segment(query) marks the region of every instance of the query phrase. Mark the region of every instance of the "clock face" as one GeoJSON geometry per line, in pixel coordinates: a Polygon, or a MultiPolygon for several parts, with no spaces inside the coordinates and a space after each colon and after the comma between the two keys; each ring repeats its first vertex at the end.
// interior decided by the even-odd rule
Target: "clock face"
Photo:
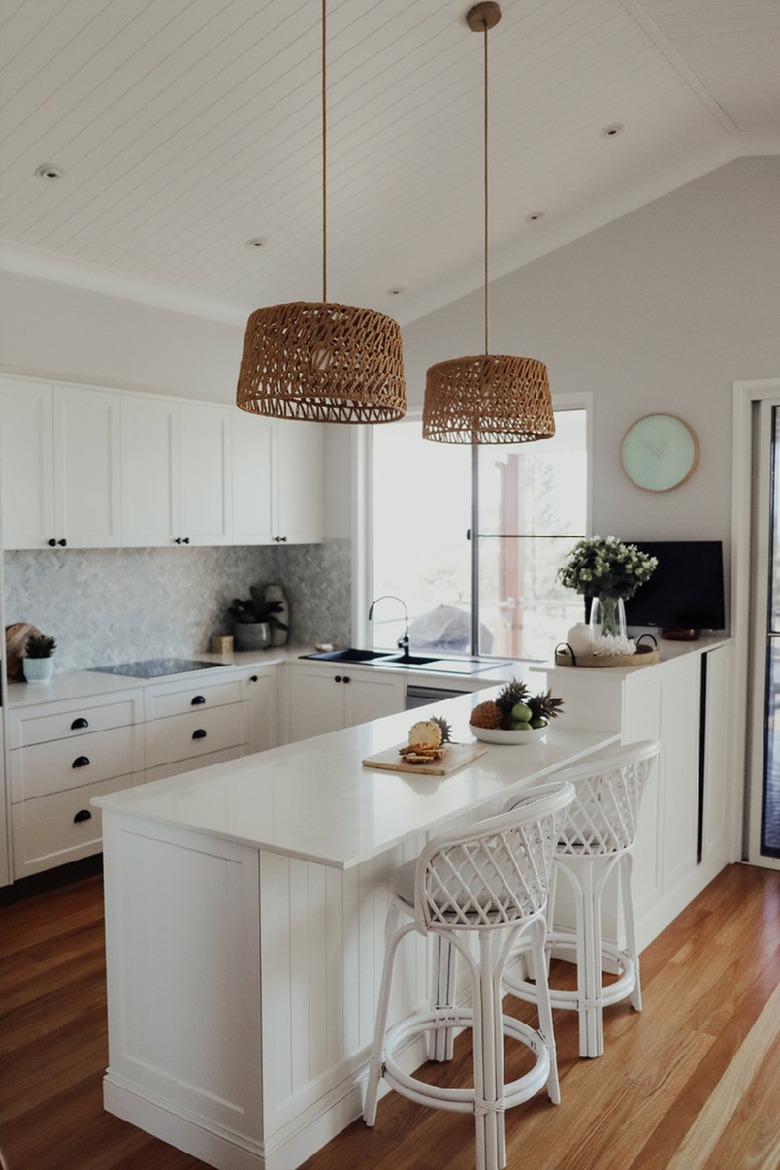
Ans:
{"type": "Polygon", "coordinates": [[[692,429],[678,417],[667,414],[650,414],[639,419],[628,429],[621,446],[621,459],[625,472],[636,485],[644,490],[660,492],[669,490],[685,482],[694,473],[698,460],[698,440],[692,429]]]}

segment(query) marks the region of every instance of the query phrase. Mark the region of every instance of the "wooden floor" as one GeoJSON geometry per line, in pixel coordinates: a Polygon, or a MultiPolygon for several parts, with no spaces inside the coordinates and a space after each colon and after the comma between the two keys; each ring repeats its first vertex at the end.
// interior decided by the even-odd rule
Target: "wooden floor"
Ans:
{"type": "MultiPolygon", "coordinates": [[[[555,1013],[563,1103],[552,1107],[543,1095],[507,1113],[508,1167],[520,1170],[779,1170],[780,1150],[780,873],[738,865],[730,866],[643,954],[644,1010],[640,1015],[621,1005],[609,1009],[605,1030],[606,1053],[596,1061],[577,1058],[576,1024],[570,1012],[555,1013]]],[[[0,1144],[9,1170],[188,1170],[205,1165],[103,1112],[100,1081],[107,1061],[101,880],[99,874],[0,906],[0,1144]]],[[[377,1124],[371,1131],[359,1121],[304,1164],[307,1170],[472,1170],[475,1161],[472,1118],[429,1110],[390,1094],[380,1102],[377,1124]]],[[[431,1075],[462,1083],[468,1078],[468,1041],[463,1037],[453,1064],[432,1068],[431,1075]]]]}

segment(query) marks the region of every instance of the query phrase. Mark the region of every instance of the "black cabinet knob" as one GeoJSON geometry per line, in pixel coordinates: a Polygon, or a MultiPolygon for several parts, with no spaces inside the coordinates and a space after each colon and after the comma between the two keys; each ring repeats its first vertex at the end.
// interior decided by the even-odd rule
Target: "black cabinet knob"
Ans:
{"type": "Polygon", "coordinates": [[[195,695],[191,700],[191,705],[201,705],[206,703],[206,698],[201,695],[195,695]]]}
{"type": "Polygon", "coordinates": [[[346,684],[348,684],[351,680],[349,676],[344,676],[342,681],[346,684]]]}
{"type": "Polygon", "coordinates": [[[47,543],[51,547],[55,547],[57,542],[56,542],[55,538],[50,538],[47,543]]]}
{"type": "Polygon", "coordinates": [[[175,543],[181,545],[182,541],[182,539],[181,537],[177,537],[176,539],[175,537],[175,543]]]}
{"type": "Polygon", "coordinates": [[[73,762],[72,766],[74,769],[83,767],[89,765],[90,761],[86,756],[81,756],[76,758],[73,762]]]}
{"type": "Polygon", "coordinates": [[[57,541],[57,544],[63,547],[67,547],[67,540],[63,538],[57,541]]]}
{"type": "Polygon", "coordinates": [[[91,812],[85,808],[76,813],[73,819],[73,823],[76,824],[90,820],[92,816],[91,812]]]}
{"type": "Polygon", "coordinates": [[[256,675],[251,675],[249,681],[254,682],[258,681],[258,676],[256,675]]]}
{"type": "Polygon", "coordinates": [[[188,537],[186,537],[181,539],[183,544],[189,544],[190,542],[190,538],[188,537]]]}
{"type": "Polygon", "coordinates": [[[207,738],[207,731],[203,729],[198,729],[193,732],[192,737],[193,740],[198,739],[207,738]]]}
{"type": "Polygon", "coordinates": [[[75,730],[86,729],[89,725],[87,719],[82,717],[79,717],[72,722],[71,726],[71,730],[75,730]]]}
{"type": "Polygon", "coordinates": [[[337,684],[342,682],[342,677],[341,675],[338,675],[334,676],[334,680],[337,684]]]}

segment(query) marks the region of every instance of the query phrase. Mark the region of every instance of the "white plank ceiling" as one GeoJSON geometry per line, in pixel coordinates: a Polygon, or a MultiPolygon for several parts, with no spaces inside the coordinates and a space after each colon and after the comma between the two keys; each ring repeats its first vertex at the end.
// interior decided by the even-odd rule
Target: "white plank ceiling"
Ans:
{"type": "MultiPolygon", "coordinates": [[[[320,0],[0,0],[0,265],[238,322],[259,305],[321,297],[320,0]],[[62,169],[57,180],[35,177],[44,163],[62,169]]],[[[780,0],[504,0],[502,21],[490,35],[490,275],[495,277],[741,155],[780,153],[780,0]],[[613,137],[601,132],[615,123],[625,128],[613,137]]],[[[482,38],[468,31],[461,0],[328,0],[328,240],[330,300],[379,308],[405,322],[479,285],[482,278],[482,38]]]]}

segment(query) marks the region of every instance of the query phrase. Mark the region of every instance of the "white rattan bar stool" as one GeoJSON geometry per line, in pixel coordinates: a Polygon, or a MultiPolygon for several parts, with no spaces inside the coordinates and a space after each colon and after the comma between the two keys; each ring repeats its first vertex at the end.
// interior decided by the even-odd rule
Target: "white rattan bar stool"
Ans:
{"type": "Polygon", "coordinates": [[[386,932],[387,945],[379,993],[373,1049],[363,1117],[368,1125],[374,1124],[380,1078],[407,1098],[422,1104],[456,1112],[474,1112],[476,1125],[477,1170],[497,1170],[505,1165],[504,1110],[529,1099],[546,1085],[551,1102],[558,1103],[560,1098],[550,1004],[541,978],[538,996],[538,1030],[502,1014],[502,974],[520,933],[530,931],[532,952],[544,971],[545,916],[554,848],[562,830],[566,809],[575,795],[571,786],[559,781],[529,790],[510,811],[433,839],[416,860],[396,870],[386,932]],[[395,959],[402,940],[413,931],[440,938],[452,945],[468,966],[472,1006],[440,1005],[415,1013],[388,1030],[387,1019],[395,959]],[[436,1087],[403,1072],[394,1055],[411,1036],[466,1026],[473,1028],[473,1088],[436,1087]],[[532,1070],[504,1085],[503,1035],[525,1044],[537,1056],[532,1070]],[[476,955],[468,942],[477,933],[476,955]]]}
{"type": "MultiPolygon", "coordinates": [[[[577,990],[562,990],[543,982],[542,994],[556,1007],[578,1011],[580,1056],[595,1057],[603,1054],[603,1008],[630,997],[634,1010],[641,1011],[641,991],[631,883],[633,849],[641,796],[660,748],[656,741],[643,741],[628,745],[619,745],[593,759],[558,772],[554,778],[572,784],[576,797],[567,810],[565,823],[556,846],[548,918],[547,955],[574,953],[577,967],[577,990]],[[617,866],[626,945],[620,948],[602,937],[602,898],[607,880],[617,866]],[[554,929],[554,902],[557,874],[565,872],[575,897],[575,929],[554,929]],[[612,982],[604,982],[605,969],[618,975],[612,982]]],[[[536,983],[510,969],[504,977],[504,989],[525,1001],[536,1002],[539,996],[536,983]]],[[[520,945],[513,957],[529,954],[529,947],[520,945]]],[[[534,957],[532,971],[537,977],[540,970],[534,957]]]]}

